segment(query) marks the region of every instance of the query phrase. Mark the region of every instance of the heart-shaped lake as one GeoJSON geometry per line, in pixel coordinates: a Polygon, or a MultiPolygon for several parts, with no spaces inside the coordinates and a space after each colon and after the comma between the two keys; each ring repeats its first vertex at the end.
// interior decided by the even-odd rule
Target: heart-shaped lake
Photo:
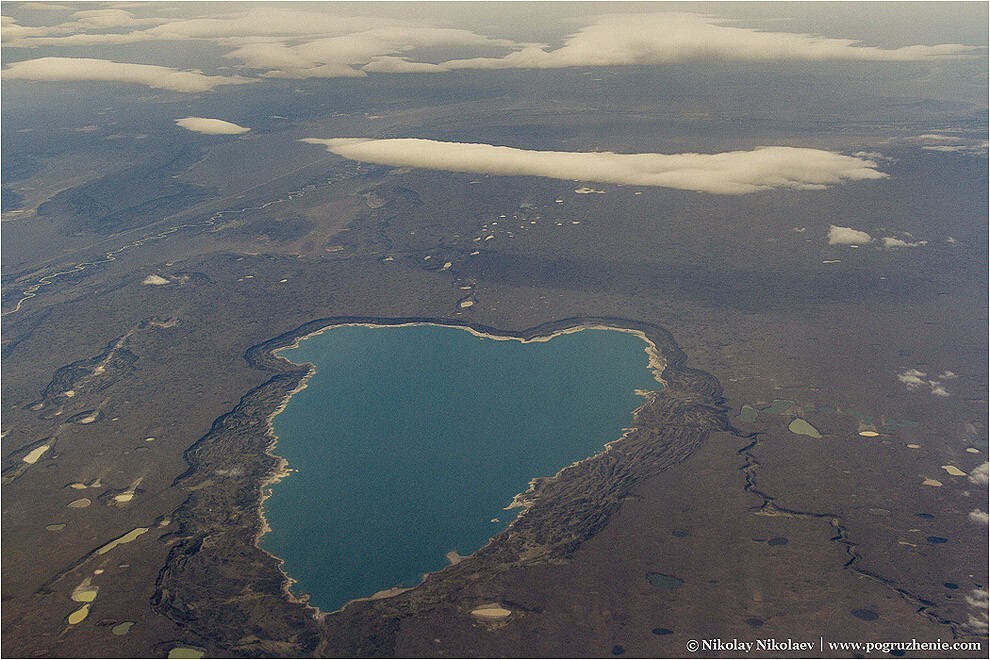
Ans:
{"type": "Polygon", "coordinates": [[[510,524],[517,512],[504,509],[536,477],[553,475],[572,463],[598,453],[632,423],[632,411],[643,403],[637,391],[658,389],[643,336],[604,328],[584,329],[534,341],[508,341],[442,325],[332,327],[279,354],[296,363],[313,363],[317,371],[274,420],[278,454],[286,459],[292,472],[273,487],[263,509],[270,529],[261,540],[263,548],[284,560],[283,570],[296,581],[293,591],[311,594],[311,602],[325,611],[336,610],[348,601],[393,587],[416,585],[425,573],[443,569],[448,552],[469,555],[510,524]]]}

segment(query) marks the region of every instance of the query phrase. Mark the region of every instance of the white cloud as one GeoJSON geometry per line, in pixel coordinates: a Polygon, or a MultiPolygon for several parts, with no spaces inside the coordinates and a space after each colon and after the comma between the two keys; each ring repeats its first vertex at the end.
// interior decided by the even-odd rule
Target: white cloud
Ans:
{"type": "Polygon", "coordinates": [[[297,78],[359,76],[360,72],[417,73],[469,68],[558,68],[562,67],[664,64],[693,60],[785,61],[863,60],[868,61],[922,61],[961,57],[975,48],[958,44],[916,45],[890,49],[864,45],[853,40],[737,27],[728,20],[700,13],[678,12],[616,14],[587,18],[588,24],[564,39],[559,48],[486,36],[470,30],[447,27],[420,20],[356,16],[259,4],[243,11],[223,12],[192,19],[140,18],[120,7],[75,11],[71,21],[54,25],[25,27],[5,18],[3,34],[5,44],[18,47],[116,45],[155,40],[203,40],[238,47],[226,56],[241,60],[246,67],[266,70],[266,77],[297,78]],[[457,59],[437,64],[412,60],[409,53],[421,48],[455,48],[507,54],[501,56],[457,59]],[[126,32],[121,29],[151,26],[126,32]],[[264,44],[274,48],[248,48],[264,44]]]}
{"type": "Polygon", "coordinates": [[[273,6],[258,6],[246,11],[223,13],[191,19],[138,19],[121,9],[85,10],[72,15],[78,20],[45,27],[32,27],[10,39],[13,45],[23,47],[46,45],[110,44],[152,40],[177,41],[197,39],[221,42],[230,39],[268,37],[285,38],[337,35],[391,25],[409,25],[410,21],[395,19],[345,16],[273,6]],[[103,33],[75,34],[81,30],[93,30],[141,25],[158,24],[147,29],[128,33],[103,33]],[[80,40],[59,36],[67,33],[87,39],[80,40]]]}
{"type": "Polygon", "coordinates": [[[932,394],[936,396],[945,397],[951,396],[950,392],[945,388],[943,381],[957,378],[957,375],[950,371],[944,371],[936,378],[930,379],[926,379],[926,373],[916,369],[907,369],[896,376],[900,382],[906,386],[908,390],[915,391],[919,389],[923,386],[928,386],[932,394]]]}
{"type": "Polygon", "coordinates": [[[252,129],[243,127],[233,123],[218,119],[195,117],[187,117],[175,120],[176,125],[191,131],[211,135],[234,135],[246,133],[252,129]]]}
{"type": "Polygon", "coordinates": [[[72,15],[76,20],[52,26],[20,26],[13,17],[3,16],[3,44],[14,47],[56,45],[67,45],[71,46],[132,43],[155,38],[142,30],[126,33],[94,33],[86,31],[126,28],[163,23],[162,19],[140,19],[130,12],[122,9],[77,10],[72,15]]]}
{"type": "Polygon", "coordinates": [[[942,145],[935,145],[933,146],[923,146],[922,149],[924,150],[942,152],[953,153],[965,151],[967,147],[959,145],[954,146],[942,145]]]}
{"type": "Polygon", "coordinates": [[[45,27],[22,26],[12,16],[0,16],[0,40],[6,45],[12,45],[22,39],[48,34],[50,29],[45,27]]]}
{"type": "Polygon", "coordinates": [[[852,154],[858,157],[868,158],[874,160],[880,161],[883,160],[890,161],[894,161],[895,159],[885,156],[881,153],[877,152],[863,151],[852,154]]]}
{"type": "Polygon", "coordinates": [[[827,237],[829,245],[858,245],[870,243],[873,239],[869,233],[848,227],[843,227],[834,225],[830,225],[827,237]]]}
{"type": "Polygon", "coordinates": [[[469,30],[430,26],[418,21],[370,17],[341,16],[323,12],[305,11],[279,7],[256,7],[248,10],[187,20],[138,19],[128,12],[117,9],[83,11],[74,14],[78,21],[47,27],[22,28],[10,19],[4,23],[4,40],[11,46],[82,46],[127,44],[156,40],[205,40],[237,47],[224,56],[239,61],[247,68],[264,70],[263,78],[309,78],[362,77],[369,72],[410,73],[446,71],[435,64],[411,61],[406,53],[419,48],[511,48],[517,45],[511,40],[489,38],[469,30]],[[118,28],[142,23],[159,23],[147,29],[128,32],[99,32],[108,28],[118,28]]]}
{"type": "Polygon", "coordinates": [[[159,23],[163,21],[156,19],[139,19],[131,12],[121,9],[98,9],[96,10],[84,10],[75,12],[71,15],[76,19],[75,24],[83,28],[91,28],[100,29],[126,27],[151,23],[159,23]]]}
{"type": "Polygon", "coordinates": [[[396,19],[346,16],[269,5],[256,7],[246,11],[186,20],[174,20],[146,31],[160,39],[217,39],[225,37],[258,36],[293,36],[338,35],[392,25],[405,25],[410,22],[396,19]]]}
{"type": "Polygon", "coordinates": [[[374,56],[369,63],[363,66],[362,70],[368,72],[391,73],[434,73],[448,71],[444,68],[434,64],[419,62],[414,62],[405,57],[389,56],[374,56]]]}
{"type": "Polygon", "coordinates": [[[908,242],[895,237],[883,237],[881,240],[883,244],[883,247],[890,249],[914,247],[919,247],[927,245],[929,241],[908,242]]]}
{"type": "Polygon", "coordinates": [[[899,374],[898,375],[898,380],[906,386],[910,390],[915,390],[926,383],[923,379],[926,375],[926,373],[915,369],[908,369],[899,374]]]}
{"type": "Polygon", "coordinates": [[[985,462],[975,468],[970,472],[969,479],[971,482],[977,485],[987,485],[990,481],[990,476],[988,462],[985,462]]]}
{"type": "Polygon", "coordinates": [[[907,138],[903,138],[904,142],[918,146],[923,150],[934,152],[955,153],[972,156],[985,156],[990,145],[987,140],[974,137],[961,137],[957,135],[946,135],[944,132],[954,132],[959,133],[964,131],[957,129],[945,129],[943,132],[928,133],[907,138]]]}
{"type": "Polygon", "coordinates": [[[931,380],[927,382],[930,387],[932,395],[943,397],[947,397],[951,396],[950,394],[940,382],[936,380],[931,380]]]}
{"type": "Polygon", "coordinates": [[[719,194],[742,194],[779,188],[819,189],[848,180],[878,179],[888,176],[876,170],[874,162],[819,149],[784,147],[759,147],[753,150],[709,154],[687,153],[682,154],[536,151],[484,144],[445,142],[422,139],[309,138],[302,141],[325,146],[328,151],[352,160],[392,166],[499,175],[537,176],[566,180],[656,186],[719,194]]]}
{"type": "Polygon", "coordinates": [[[990,594],[987,589],[977,588],[973,590],[971,595],[965,597],[966,602],[972,607],[977,609],[977,613],[970,615],[967,626],[972,631],[978,634],[986,635],[990,629],[990,594]]]}
{"type": "Polygon", "coordinates": [[[37,59],[15,62],[2,71],[2,78],[39,81],[98,81],[136,83],[153,88],[179,92],[205,92],[222,85],[238,85],[252,82],[252,79],[235,76],[210,76],[197,71],[187,71],[161,66],[116,62],[108,60],[87,58],[44,57],[37,59]]]}
{"type": "Polygon", "coordinates": [[[960,138],[955,136],[948,136],[940,134],[924,134],[915,137],[914,139],[920,141],[932,141],[950,143],[958,143],[964,141],[960,138]]]}
{"type": "Polygon", "coordinates": [[[55,3],[45,2],[26,2],[17,4],[19,9],[38,11],[70,11],[72,7],[55,3]]]}
{"type": "Polygon", "coordinates": [[[327,78],[344,77],[364,77],[365,73],[341,62],[330,64],[319,64],[310,59],[303,58],[292,48],[280,43],[253,43],[242,46],[224,57],[237,58],[248,68],[268,69],[264,77],[294,78],[323,77],[327,78]]]}
{"type": "Polygon", "coordinates": [[[936,152],[955,153],[978,156],[987,154],[988,146],[988,141],[979,141],[971,144],[955,145],[929,145],[920,147],[924,150],[936,152]]]}
{"type": "Polygon", "coordinates": [[[290,45],[282,43],[262,43],[246,44],[224,56],[239,60],[247,67],[268,70],[265,77],[305,78],[365,75],[358,67],[362,67],[364,71],[385,72],[429,72],[446,71],[443,67],[427,63],[413,62],[400,54],[420,48],[478,47],[511,46],[514,42],[489,38],[467,30],[457,29],[410,26],[387,26],[290,45]]]}
{"type": "Polygon", "coordinates": [[[969,513],[969,519],[974,522],[980,524],[990,524],[990,514],[986,512],[979,509],[975,509],[969,513]]]}
{"type": "Polygon", "coordinates": [[[679,12],[662,12],[650,14],[615,14],[596,17],[593,22],[566,38],[563,46],[552,51],[544,44],[528,44],[505,56],[455,60],[441,63],[448,68],[496,69],[503,68],[560,68],[564,67],[663,64],[692,60],[803,61],[855,60],[866,61],[917,61],[957,57],[975,48],[961,45],[913,46],[891,49],[865,46],[854,40],[829,38],[814,35],[764,31],[727,25],[724,20],[704,14],[679,12]]]}
{"type": "Polygon", "coordinates": [[[32,46],[83,46],[128,44],[149,41],[154,39],[145,32],[131,32],[127,33],[80,33],[63,36],[41,36],[17,41],[7,45],[18,46],[28,44],[32,46]]]}

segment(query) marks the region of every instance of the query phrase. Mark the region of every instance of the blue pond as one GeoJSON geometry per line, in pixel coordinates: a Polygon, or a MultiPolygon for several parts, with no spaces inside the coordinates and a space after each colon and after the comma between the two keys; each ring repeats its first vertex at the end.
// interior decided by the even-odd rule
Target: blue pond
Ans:
{"type": "Polygon", "coordinates": [[[309,338],[280,354],[295,363],[312,363],[318,368],[305,389],[295,394],[273,424],[279,440],[276,451],[296,471],[274,486],[264,509],[271,530],[262,539],[262,547],[284,560],[284,571],[296,581],[294,592],[311,594],[311,603],[328,612],[349,601],[390,587],[418,585],[424,573],[444,568],[449,550],[464,555],[477,551],[517,515],[503,508],[536,477],[552,475],[568,465],[600,451],[605,443],[619,438],[643,399],[634,390],[658,390],[640,336],[612,330],[588,329],[539,342],[499,341],[447,326],[423,325],[392,327],[340,326],[309,338]]]}

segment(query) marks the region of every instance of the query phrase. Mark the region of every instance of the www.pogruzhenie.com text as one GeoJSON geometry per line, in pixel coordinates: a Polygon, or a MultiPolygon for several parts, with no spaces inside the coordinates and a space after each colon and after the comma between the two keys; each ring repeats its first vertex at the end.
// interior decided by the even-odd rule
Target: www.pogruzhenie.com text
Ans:
{"type": "Polygon", "coordinates": [[[938,639],[931,641],[922,641],[915,639],[908,641],[871,641],[867,642],[837,641],[830,641],[820,637],[812,640],[778,639],[772,638],[749,640],[713,638],[687,641],[686,646],[687,650],[692,653],[717,652],[736,652],[741,654],[755,652],[838,652],[889,653],[893,651],[961,652],[968,651],[983,651],[983,641],[945,641],[938,639]]]}

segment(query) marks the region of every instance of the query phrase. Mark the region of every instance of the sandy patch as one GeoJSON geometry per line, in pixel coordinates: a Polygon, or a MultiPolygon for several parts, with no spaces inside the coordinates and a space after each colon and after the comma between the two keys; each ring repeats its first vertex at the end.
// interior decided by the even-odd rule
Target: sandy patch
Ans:
{"type": "Polygon", "coordinates": [[[143,476],[132,483],[127,490],[113,497],[112,502],[116,504],[126,504],[132,501],[135,495],[137,489],[143,480],[143,476]]]}
{"type": "Polygon", "coordinates": [[[937,480],[929,478],[926,478],[922,483],[923,486],[936,487],[942,487],[943,483],[937,480]]]}
{"type": "Polygon", "coordinates": [[[952,465],[942,465],[942,469],[946,471],[949,475],[954,476],[966,476],[966,473],[958,468],[952,465]]]}
{"type": "Polygon", "coordinates": [[[451,565],[455,565],[468,558],[467,556],[463,556],[459,554],[456,550],[451,550],[445,554],[445,557],[451,565]]]}
{"type": "Polygon", "coordinates": [[[169,284],[170,280],[155,274],[153,274],[148,276],[142,280],[142,284],[145,285],[160,286],[169,284]]]}
{"type": "Polygon", "coordinates": [[[90,603],[94,601],[100,588],[91,585],[91,578],[87,577],[73,590],[70,597],[74,602],[85,603],[90,603]]]}
{"type": "Polygon", "coordinates": [[[503,608],[497,604],[487,604],[475,609],[470,612],[471,615],[479,618],[489,620],[506,618],[512,614],[511,610],[503,608]]]}
{"type": "Polygon", "coordinates": [[[76,625],[86,619],[90,610],[90,605],[87,603],[69,615],[66,621],[71,625],[76,625]]]}
{"type": "Polygon", "coordinates": [[[30,465],[35,463],[50,449],[50,445],[43,445],[34,449],[22,458],[23,462],[30,465]]]}
{"type": "Polygon", "coordinates": [[[877,437],[881,434],[877,430],[876,426],[869,424],[861,422],[858,427],[858,434],[863,437],[877,437]]]}
{"type": "Polygon", "coordinates": [[[132,530],[126,534],[111,542],[103,546],[96,551],[96,555],[104,555],[120,545],[128,543],[133,541],[148,531],[149,528],[139,527],[132,530]]]}

